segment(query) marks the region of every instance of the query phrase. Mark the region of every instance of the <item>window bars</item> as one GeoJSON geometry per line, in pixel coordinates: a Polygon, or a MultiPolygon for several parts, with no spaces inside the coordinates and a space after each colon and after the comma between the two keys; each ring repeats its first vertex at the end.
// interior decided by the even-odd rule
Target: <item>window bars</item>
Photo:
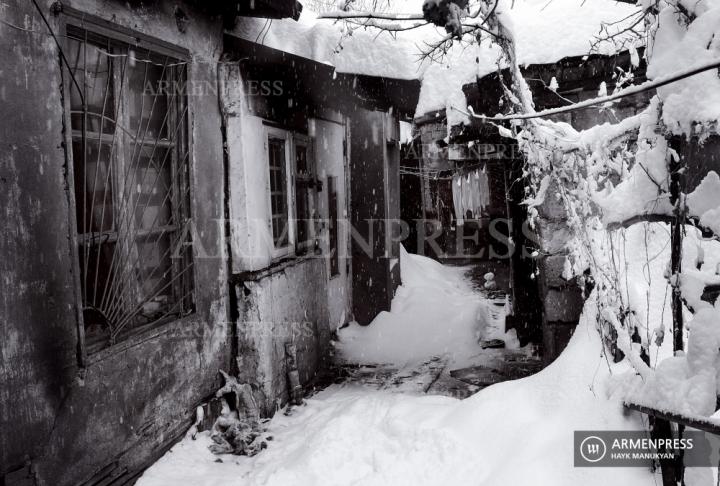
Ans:
{"type": "Polygon", "coordinates": [[[193,263],[189,226],[190,202],[188,129],[188,109],[186,95],[186,64],[168,56],[161,55],[68,25],[67,58],[80,87],[70,86],[70,114],[80,282],[85,338],[88,349],[95,350],[114,343],[139,329],[158,324],[194,312],[193,263]]]}

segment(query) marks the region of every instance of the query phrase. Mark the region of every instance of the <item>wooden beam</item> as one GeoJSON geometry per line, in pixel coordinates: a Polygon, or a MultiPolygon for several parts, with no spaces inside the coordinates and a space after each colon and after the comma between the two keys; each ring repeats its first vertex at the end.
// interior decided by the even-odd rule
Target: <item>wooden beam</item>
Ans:
{"type": "Polygon", "coordinates": [[[637,215],[620,222],[611,223],[607,225],[607,230],[612,231],[625,228],[628,228],[633,225],[644,222],[660,222],[670,224],[673,220],[673,216],[665,214],[646,214],[642,215],[637,215]]]}
{"type": "Polygon", "coordinates": [[[692,417],[672,412],[659,410],[646,406],[630,402],[625,402],[624,406],[629,409],[637,411],[644,414],[678,424],[704,431],[716,435],[720,436],[720,424],[700,416],[692,417]]]}

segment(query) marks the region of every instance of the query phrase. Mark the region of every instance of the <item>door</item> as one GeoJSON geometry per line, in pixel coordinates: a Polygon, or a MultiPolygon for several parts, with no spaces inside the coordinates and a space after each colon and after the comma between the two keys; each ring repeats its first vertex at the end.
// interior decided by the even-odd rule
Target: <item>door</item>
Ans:
{"type": "Polygon", "coordinates": [[[322,183],[322,189],[319,194],[319,205],[324,235],[322,239],[323,253],[326,257],[326,269],[328,281],[328,303],[330,323],[331,327],[338,327],[350,320],[351,290],[350,274],[349,229],[347,219],[346,149],[345,124],[340,122],[316,119],[315,124],[315,148],[317,167],[317,175],[322,183]]]}

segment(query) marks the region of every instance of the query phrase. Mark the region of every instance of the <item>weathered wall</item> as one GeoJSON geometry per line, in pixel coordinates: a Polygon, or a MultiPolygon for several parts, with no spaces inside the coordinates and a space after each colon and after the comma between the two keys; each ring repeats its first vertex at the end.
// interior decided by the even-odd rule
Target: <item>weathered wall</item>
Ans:
{"type": "Polygon", "coordinates": [[[399,151],[389,151],[388,139],[392,130],[385,112],[356,108],[351,117],[350,172],[352,183],[350,222],[355,233],[352,238],[353,284],[353,312],[356,321],[363,325],[369,324],[380,311],[389,310],[392,298],[399,283],[399,244],[391,238],[394,227],[392,221],[399,221],[399,151]],[[395,191],[395,195],[391,197],[391,191],[395,191]]]}
{"type": "Polygon", "coordinates": [[[266,149],[265,144],[266,134],[261,117],[246,115],[228,117],[226,130],[228,148],[230,191],[231,242],[233,254],[233,272],[261,270],[271,264],[273,259],[273,241],[270,224],[269,176],[266,159],[266,149]]]}
{"type": "MultiPolygon", "coordinates": [[[[538,230],[540,238],[541,256],[538,262],[540,273],[538,283],[543,312],[543,359],[546,364],[552,362],[565,348],[579,320],[584,303],[583,291],[575,278],[569,281],[563,278],[568,252],[565,246],[572,236],[566,223],[567,213],[561,202],[555,197],[558,191],[552,183],[543,204],[539,206],[538,230]]],[[[644,80],[646,66],[643,60],[638,67],[631,67],[629,53],[623,52],[614,57],[594,56],[580,63],[578,59],[565,60],[553,65],[543,65],[527,67],[526,77],[542,80],[539,86],[532,86],[536,109],[541,110],[557,107],[566,104],[558,95],[575,102],[595,98],[598,94],[598,85],[606,81],[609,94],[616,88],[612,77],[617,67],[634,71],[636,83],[644,80]],[[560,89],[555,93],[546,88],[553,76],[560,83],[560,89]]],[[[568,123],[578,130],[584,130],[603,123],[617,123],[644,110],[654,92],[647,92],[623,99],[609,109],[592,107],[555,116],[554,120],[568,123]]]]}
{"type": "Polygon", "coordinates": [[[324,186],[319,195],[320,202],[319,207],[321,218],[325,220],[321,242],[323,253],[327,255],[330,253],[329,241],[330,221],[328,177],[333,177],[336,184],[339,225],[337,230],[338,238],[338,274],[334,276],[330,275],[330,261],[327,259],[328,285],[328,310],[330,323],[335,327],[339,327],[349,321],[352,289],[351,283],[350,230],[348,223],[349,175],[346,170],[347,166],[346,154],[344,148],[346,141],[346,129],[345,122],[341,116],[336,115],[329,119],[315,119],[314,128],[315,151],[318,173],[323,181],[324,186]]]}
{"type": "Polygon", "coordinates": [[[240,381],[251,384],[258,404],[266,416],[270,416],[288,400],[287,370],[284,344],[291,343],[296,346],[300,379],[303,386],[310,384],[327,363],[330,350],[331,326],[328,313],[325,259],[306,259],[295,262],[282,270],[256,280],[247,280],[237,286],[236,291],[243,310],[238,323],[238,374],[240,381]]]}
{"type": "Polygon", "coordinates": [[[568,256],[568,251],[565,246],[572,236],[566,222],[568,217],[565,207],[555,196],[557,189],[553,183],[548,189],[544,203],[538,206],[537,226],[540,239],[541,255],[538,264],[540,272],[538,281],[542,303],[542,313],[543,359],[545,364],[551,363],[565,348],[579,320],[584,303],[582,292],[575,279],[568,280],[563,277],[568,256]]]}
{"type": "MultiPolygon", "coordinates": [[[[222,97],[227,145],[233,278],[237,305],[237,367],[240,381],[251,384],[257,402],[265,415],[272,415],[277,407],[288,402],[288,392],[285,344],[295,343],[301,384],[309,385],[327,362],[330,349],[331,324],[329,307],[340,308],[348,301],[344,293],[328,293],[329,272],[327,258],[323,255],[311,254],[297,257],[277,258],[273,255],[273,241],[270,228],[269,176],[266,147],[268,125],[264,123],[261,99],[250,95],[241,70],[228,64],[221,73],[222,97]]],[[[317,139],[317,133],[307,133],[313,141],[316,162],[323,162],[317,169],[317,177],[322,179],[329,174],[337,175],[344,183],[344,166],[341,137],[334,136],[317,139]]],[[[322,201],[326,196],[326,186],[317,194],[321,218],[327,218],[327,210],[322,201]]],[[[300,125],[308,126],[310,122],[306,113],[300,125]]],[[[297,133],[298,128],[273,124],[297,133]]],[[[324,241],[328,236],[321,231],[318,236],[324,241]]],[[[285,92],[278,92],[276,96],[286,96],[285,92]]],[[[320,135],[326,131],[321,126],[320,135]]],[[[287,98],[281,101],[287,106],[287,98]]]]}
{"type": "MultiPolygon", "coordinates": [[[[2,6],[3,19],[30,32],[0,24],[0,104],[4,121],[0,126],[0,208],[4,225],[0,241],[0,483],[11,485],[30,475],[30,483],[58,486],[77,484],[95,477],[91,484],[111,473],[130,477],[187,428],[195,406],[215,389],[218,369],[229,366],[229,339],[222,237],[216,219],[223,218],[221,123],[216,99],[213,95],[189,98],[192,133],[192,212],[197,231],[194,236],[208,258],[195,258],[197,313],[185,319],[167,324],[130,342],[117,345],[79,369],[77,358],[77,303],[74,291],[73,259],[71,255],[68,198],[65,176],[64,123],[58,50],[32,3],[25,0],[7,0],[2,6]]],[[[66,0],[62,3],[156,38],[171,42],[192,51],[189,80],[214,84],[221,45],[220,23],[210,22],[178,0],[133,10],[123,1],[66,0]],[[176,4],[183,6],[191,21],[185,34],[178,31],[173,13],[176,4]]],[[[50,12],[51,0],[38,2],[54,30],[60,32],[61,24],[50,12]]]]}

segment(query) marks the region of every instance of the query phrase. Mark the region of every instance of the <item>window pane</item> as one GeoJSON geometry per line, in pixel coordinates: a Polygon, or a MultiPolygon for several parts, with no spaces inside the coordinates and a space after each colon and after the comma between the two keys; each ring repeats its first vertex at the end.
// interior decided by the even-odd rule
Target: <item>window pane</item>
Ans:
{"type": "Polygon", "coordinates": [[[309,175],[309,170],[307,156],[307,147],[303,145],[296,145],[296,171],[299,176],[304,176],[309,175]]]}
{"type": "Polygon", "coordinates": [[[171,261],[172,254],[170,235],[163,235],[158,237],[154,236],[149,237],[144,241],[139,241],[137,245],[139,257],[139,269],[141,286],[139,299],[142,303],[141,317],[147,320],[153,320],[169,309],[172,300],[173,290],[173,277],[171,261]]]}
{"type": "Polygon", "coordinates": [[[273,240],[276,247],[282,247],[287,246],[289,240],[288,229],[287,187],[286,174],[285,141],[281,139],[270,138],[268,142],[269,150],[270,181],[271,211],[273,219],[272,229],[273,233],[273,240]]]}
{"type": "Polygon", "coordinates": [[[109,146],[88,141],[84,147],[81,141],[73,141],[74,181],[78,234],[85,234],[114,230],[114,213],[112,169],[112,160],[109,146]]]}
{"type": "Polygon", "coordinates": [[[72,82],[70,92],[72,116],[71,121],[73,130],[83,130],[83,121],[87,120],[86,131],[97,133],[112,133],[115,128],[115,109],[116,103],[114,93],[112,64],[108,46],[95,42],[86,42],[73,38],[68,38],[68,59],[71,66],[71,72],[81,88],[82,92],[72,82]],[[83,96],[87,106],[87,112],[83,111],[83,96]]]}
{"type": "Polygon", "coordinates": [[[145,145],[138,153],[132,164],[136,167],[134,177],[130,179],[135,220],[135,225],[139,228],[147,230],[171,224],[172,213],[171,209],[172,197],[171,187],[172,173],[172,158],[169,150],[156,148],[145,145]]]}
{"type": "Polygon", "coordinates": [[[328,177],[327,182],[328,205],[329,211],[329,231],[330,271],[331,275],[338,275],[340,271],[339,266],[339,211],[338,204],[337,177],[328,177]]]}
{"type": "Polygon", "coordinates": [[[170,116],[168,109],[168,99],[182,96],[178,84],[173,82],[173,68],[167,66],[167,59],[157,59],[146,53],[130,50],[130,57],[128,83],[129,83],[128,104],[129,130],[133,135],[139,138],[139,143],[158,139],[165,140],[169,139],[168,130],[170,126],[176,127],[176,120],[170,116]]]}
{"type": "Polygon", "coordinates": [[[101,242],[97,244],[85,244],[80,246],[80,267],[81,273],[84,277],[86,293],[83,313],[86,335],[87,339],[92,340],[103,337],[109,337],[110,327],[106,313],[112,309],[113,273],[117,266],[112,264],[116,248],[116,242],[101,242]]]}
{"type": "Polygon", "coordinates": [[[309,187],[306,181],[298,180],[296,183],[296,209],[298,240],[299,243],[304,243],[311,239],[312,235],[312,231],[311,227],[312,221],[312,196],[314,191],[309,187]]]}

